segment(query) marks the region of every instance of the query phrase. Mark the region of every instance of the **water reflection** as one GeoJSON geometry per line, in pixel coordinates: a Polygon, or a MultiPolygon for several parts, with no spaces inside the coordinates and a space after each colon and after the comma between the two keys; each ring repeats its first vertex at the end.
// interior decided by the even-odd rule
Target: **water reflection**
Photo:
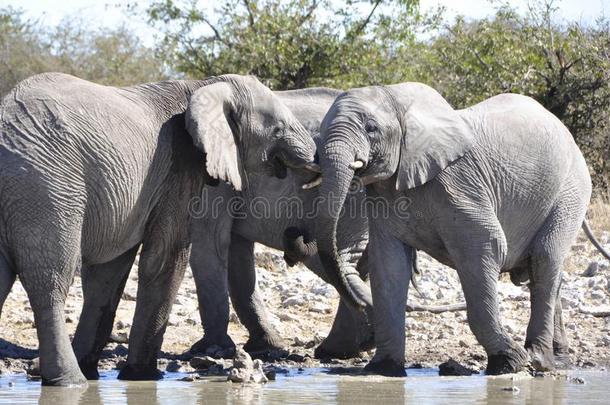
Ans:
{"type": "Polygon", "coordinates": [[[278,380],[264,385],[244,385],[228,383],[217,378],[191,382],[178,381],[185,375],[173,374],[161,382],[125,382],[116,380],[116,373],[106,374],[102,380],[90,383],[87,388],[68,388],[40,387],[39,382],[28,382],[24,376],[0,377],[0,404],[27,404],[36,403],[48,405],[97,404],[163,405],[178,403],[182,405],[210,403],[231,404],[239,403],[266,404],[318,404],[323,403],[356,405],[361,404],[395,404],[414,403],[420,405],[444,403],[475,404],[566,404],[570,403],[587,404],[607,404],[607,385],[610,375],[602,372],[574,372],[570,374],[584,376],[586,386],[564,379],[518,377],[489,378],[484,376],[460,377],[438,377],[435,370],[424,370],[410,371],[407,379],[397,379],[369,376],[356,376],[329,374],[320,370],[311,370],[302,374],[294,372],[287,376],[278,376],[278,380]],[[519,390],[505,390],[514,386],[519,390]]]}

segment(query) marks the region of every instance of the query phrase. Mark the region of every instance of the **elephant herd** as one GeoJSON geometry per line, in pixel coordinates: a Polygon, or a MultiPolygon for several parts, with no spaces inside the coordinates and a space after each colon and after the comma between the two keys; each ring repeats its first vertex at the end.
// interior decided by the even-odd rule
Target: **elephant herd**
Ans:
{"type": "Polygon", "coordinates": [[[130,334],[128,360],[118,376],[122,379],[158,379],[157,360],[171,308],[189,260],[194,276],[205,335],[192,349],[234,346],[227,332],[230,298],[240,319],[249,332],[248,352],[282,347],[282,340],[271,326],[256,284],[253,248],[255,241],[283,251],[288,264],[301,262],[336,288],[342,298],[331,332],[315,351],[321,357],[349,357],[376,346],[375,354],[365,370],[390,376],[405,376],[405,307],[417,249],[458,271],[466,300],[469,326],[488,355],[488,374],[515,372],[528,364],[539,370],[553,369],[568,360],[559,296],[562,264],[582,225],[591,234],[584,219],[592,188],[587,166],[569,131],[549,112],[529,97],[503,93],[464,110],[454,110],[433,88],[417,83],[365,87],[343,91],[320,88],[273,92],[252,76],[227,75],[196,81],[169,81],[118,88],[99,85],[64,74],[46,73],[23,80],[0,103],[0,309],[18,275],[27,293],[37,326],[42,384],[62,386],[80,384],[98,377],[97,362],[112,330],[116,309],[135,257],[140,253],[136,310],[130,334]],[[524,347],[518,346],[502,327],[497,303],[497,281],[501,272],[509,272],[513,283],[528,283],[531,293],[531,313],[524,347]],[[76,332],[71,343],[64,322],[64,303],[76,271],[81,270],[84,304],[76,332]]]}

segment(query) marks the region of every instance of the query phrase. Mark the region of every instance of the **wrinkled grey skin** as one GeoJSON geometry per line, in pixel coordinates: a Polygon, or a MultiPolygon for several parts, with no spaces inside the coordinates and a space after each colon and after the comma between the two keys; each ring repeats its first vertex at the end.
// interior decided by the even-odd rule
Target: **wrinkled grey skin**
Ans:
{"type": "MultiPolygon", "coordinates": [[[[52,73],[34,76],[22,82],[3,99],[0,113],[0,304],[4,301],[17,274],[27,291],[34,314],[39,341],[42,384],[66,386],[86,383],[78,363],[87,371],[106,341],[98,338],[111,330],[114,312],[129,269],[140,246],[139,282],[136,311],[130,336],[128,361],[118,377],[126,379],[159,379],[156,360],[172,304],[186,266],[190,249],[189,232],[189,201],[200,193],[208,171],[233,182],[241,172],[232,169],[233,161],[220,154],[214,144],[231,145],[233,136],[222,131],[222,113],[212,121],[205,110],[230,114],[231,125],[247,146],[273,133],[283,162],[297,167],[314,159],[315,145],[305,130],[267,88],[251,77],[225,76],[204,81],[155,83],[123,88],[102,86],[62,74],[52,73]],[[84,307],[72,350],[64,322],[64,302],[75,271],[83,266],[84,307]],[[205,123],[215,123],[214,132],[205,123]]],[[[264,151],[254,145],[251,151],[259,156],[247,155],[240,170],[261,167],[260,158],[264,151]]]]}
{"type": "MultiPolygon", "coordinates": [[[[312,228],[311,218],[304,217],[313,210],[318,189],[303,190],[301,186],[313,178],[308,172],[290,170],[284,180],[263,175],[249,175],[249,188],[238,193],[223,183],[215,188],[206,188],[201,203],[200,217],[194,223],[190,263],[196,283],[201,317],[205,333],[204,337],[191,347],[191,352],[204,352],[214,344],[224,349],[236,347],[227,333],[229,318],[229,297],[242,324],[248,329],[249,339],[243,348],[252,353],[267,352],[284,347],[282,339],[272,325],[257,286],[253,250],[255,242],[284,251],[283,233],[286,228],[295,227],[302,229],[312,228]],[[229,202],[239,197],[242,204],[229,214],[229,202]],[[269,207],[271,211],[264,213],[264,207],[269,207]]],[[[334,324],[329,335],[314,352],[317,357],[352,357],[372,345],[372,328],[368,323],[364,313],[348,306],[341,300],[334,324]]],[[[312,88],[275,93],[312,135],[314,139],[318,139],[320,122],[341,90],[312,88]]],[[[337,236],[344,260],[355,268],[367,243],[367,219],[355,214],[354,219],[345,218],[337,236]]],[[[304,264],[324,280],[328,280],[317,255],[313,252],[314,256],[304,257],[304,264]]],[[[363,202],[364,193],[349,195],[347,205],[357,207],[363,202]]],[[[359,269],[363,277],[366,271],[363,264],[359,269]]]]}
{"type": "MultiPolygon", "coordinates": [[[[368,249],[377,351],[366,369],[386,375],[404,375],[405,333],[404,311],[414,249],[421,250],[458,271],[466,299],[469,326],[488,354],[487,372],[493,374],[518,371],[529,359],[538,370],[554,368],[554,351],[560,355],[567,346],[562,335],[558,295],[563,261],[583,222],[591,191],[590,177],[583,157],[568,131],[556,117],[528,97],[506,94],[494,97],[465,110],[454,111],[436,91],[422,84],[405,83],[391,86],[354,89],[340,96],[330,109],[321,126],[322,145],[318,150],[323,176],[320,194],[329,200],[342,202],[354,174],[366,185],[367,196],[386,200],[391,208],[389,215],[374,217],[369,210],[369,242],[368,249]],[[500,322],[497,298],[497,279],[502,271],[510,272],[515,281],[530,280],[532,310],[524,350],[507,335],[500,322]]],[[[321,210],[317,221],[316,234],[319,254],[330,277],[332,272],[343,284],[345,295],[354,305],[370,305],[360,281],[346,276],[336,250],[337,210],[321,210]]]]}

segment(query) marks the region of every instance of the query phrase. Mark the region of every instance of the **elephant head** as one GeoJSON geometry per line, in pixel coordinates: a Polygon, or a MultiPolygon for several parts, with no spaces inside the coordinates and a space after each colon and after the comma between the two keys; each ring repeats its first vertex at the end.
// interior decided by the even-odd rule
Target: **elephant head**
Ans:
{"type": "Polygon", "coordinates": [[[273,92],[252,76],[225,75],[208,80],[208,84],[195,91],[191,97],[185,116],[187,129],[193,139],[195,146],[206,153],[206,168],[209,175],[214,178],[230,182],[236,190],[242,190],[247,183],[248,174],[263,171],[270,172],[281,178],[286,177],[286,168],[306,168],[317,171],[317,166],[314,162],[316,147],[311,136],[273,92]]]}
{"type": "Polygon", "coordinates": [[[431,180],[450,164],[467,152],[473,143],[472,131],[459,115],[436,91],[425,85],[416,83],[406,83],[389,86],[353,89],[339,96],[329,110],[321,125],[322,146],[318,150],[322,175],[320,195],[324,200],[322,208],[318,210],[316,233],[319,254],[328,274],[341,284],[340,293],[344,293],[351,303],[361,306],[370,305],[367,286],[352,271],[341,263],[336,240],[338,218],[355,174],[361,184],[388,181],[396,190],[403,191],[419,186],[431,180]]]}

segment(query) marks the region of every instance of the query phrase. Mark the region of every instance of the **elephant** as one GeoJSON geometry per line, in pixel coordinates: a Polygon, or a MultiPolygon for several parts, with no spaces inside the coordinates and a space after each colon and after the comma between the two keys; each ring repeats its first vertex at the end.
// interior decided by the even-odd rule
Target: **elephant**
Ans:
{"type": "Polygon", "coordinates": [[[341,292],[350,304],[362,308],[372,308],[377,351],[365,369],[375,373],[393,376],[405,376],[405,309],[413,252],[420,250],[457,271],[465,295],[469,327],[488,355],[487,374],[516,372],[528,363],[540,370],[553,369],[556,354],[565,353],[567,343],[556,326],[561,323],[559,292],[562,264],[581,226],[588,229],[584,220],[591,193],[591,181],[585,160],[567,128],[553,115],[531,98],[514,94],[497,95],[466,109],[456,110],[435,90],[424,84],[409,82],[400,84],[351,89],[336,99],[321,124],[321,144],[318,149],[321,178],[320,192],[322,208],[318,212],[315,229],[319,256],[329,277],[343,284],[341,292]],[[354,182],[366,188],[367,197],[388,208],[383,212],[377,204],[368,204],[369,231],[368,258],[372,298],[362,294],[364,286],[340,260],[336,243],[341,205],[354,182]],[[524,348],[518,346],[502,327],[497,303],[497,281],[501,272],[510,272],[514,281],[530,279],[531,311],[524,348]]]}
{"type": "MultiPolygon", "coordinates": [[[[314,215],[308,215],[314,206],[318,190],[301,186],[311,180],[311,174],[300,170],[289,170],[283,179],[262,174],[249,176],[249,187],[238,193],[228,184],[205,188],[200,203],[201,211],[193,223],[191,256],[190,263],[196,283],[200,313],[205,332],[204,337],[193,345],[190,351],[194,353],[204,352],[213,347],[221,347],[228,355],[236,346],[227,332],[229,320],[229,293],[237,315],[250,334],[244,347],[246,351],[262,355],[283,348],[283,340],[273,327],[257,287],[253,249],[255,241],[282,251],[289,244],[288,262],[304,261],[305,265],[324,280],[328,280],[316,253],[313,240],[296,252],[291,247],[301,235],[296,233],[290,239],[282,234],[285,228],[304,229],[314,215]]],[[[317,358],[337,357],[344,358],[356,356],[361,350],[370,348],[373,342],[372,329],[364,313],[346,305],[342,299],[330,334],[314,352],[317,358]]],[[[320,122],[335,99],[342,91],[324,88],[312,88],[300,90],[274,92],[312,135],[314,139],[318,138],[320,122]]],[[[337,238],[345,261],[356,268],[367,243],[368,233],[366,218],[357,217],[345,221],[337,238]]],[[[364,193],[351,195],[346,205],[357,206],[364,200],[364,193]]],[[[365,259],[357,269],[363,278],[366,274],[365,259]]]]}
{"type": "Polygon", "coordinates": [[[284,165],[297,168],[313,164],[316,147],[309,134],[270,90],[253,77],[227,75],[200,81],[170,81],[119,88],[100,85],[59,73],[48,73],[31,77],[21,82],[1,101],[0,118],[0,303],[4,302],[17,274],[27,292],[34,315],[39,341],[42,384],[63,386],[86,384],[84,373],[100,351],[100,330],[109,330],[121,287],[137,252],[141,248],[136,310],[129,340],[129,357],[118,377],[124,379],[160,379],[156,362],[171,307],[188,261],[190,246],[190,203],[210,178],[231,181],[238,189],[246,180],[244,173],[279,170],[284,165]],[[71,347],[64,320],[64,302],[76,270],[83,267],[84,302],[82,318],[71,347]],[[239,138],[243,149],[236,149],[234,134],[239,138]]]}

